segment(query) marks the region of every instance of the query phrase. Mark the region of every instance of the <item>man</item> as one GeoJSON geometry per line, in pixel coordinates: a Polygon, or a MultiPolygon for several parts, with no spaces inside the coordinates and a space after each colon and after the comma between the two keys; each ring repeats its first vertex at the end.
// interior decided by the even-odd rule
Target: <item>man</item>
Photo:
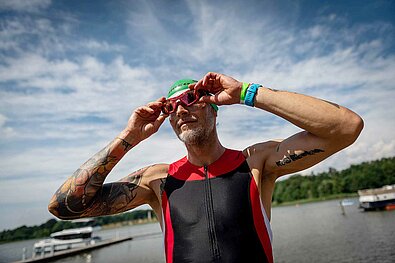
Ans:
{"type": "MultiPolygon", "coordinates": [[[[312,166],[353,143],[362,130],[363,121],[357,114],[341,106],[305,95],[269,89],[256,84],[243,83],[223,74],[208,73],[200,81],[180,80],[173,85],[167,99],[162,98],[136,109],[131,116],[125,129],[106,147],[81,166],[55,193],[48,208],[57,218],[66,219],[106,215],[123,212],[143,204],[149,204],[156,213],[165,236],[166,262],[273,262],[271,246],[270,216],[272,195],[276,179],[283,175],[300,171],[312,166]],[[217,105],[228,105],[241,103],[270,112],[289,121],[304,130],[282,141],[269,141],[249,146],[243,152],[227,149],[220,143],[216,129],[217,105]],[[156,132],[167,117],[176,134],[186,147],[187,156],[172,164],[158,164],[138,170],[117,182],[103,184],[106,177],[119,160],[132,148],[156,132]]],[[[239,136],[248,136],[247,130],[239,136]]]]}

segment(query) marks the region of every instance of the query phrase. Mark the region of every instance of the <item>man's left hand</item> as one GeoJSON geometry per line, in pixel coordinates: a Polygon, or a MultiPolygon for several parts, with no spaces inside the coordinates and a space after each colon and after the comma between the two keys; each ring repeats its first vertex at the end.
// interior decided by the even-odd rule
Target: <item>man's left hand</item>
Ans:
{"type": "Polygon", "coordinates": [[[240,95],[242,87],[242,82],[238,81],[231,77],[227,76],[223,74],[213,72],[209,72],[201,79],[195,84],[190,84],[188,88],[197,90],[201,89],[206,90],[215,95],[207,96],[203,96],[200,101],[208,103],[213,103],[217,105],[225,105],[236,104],[240,103],[240,95]]]}

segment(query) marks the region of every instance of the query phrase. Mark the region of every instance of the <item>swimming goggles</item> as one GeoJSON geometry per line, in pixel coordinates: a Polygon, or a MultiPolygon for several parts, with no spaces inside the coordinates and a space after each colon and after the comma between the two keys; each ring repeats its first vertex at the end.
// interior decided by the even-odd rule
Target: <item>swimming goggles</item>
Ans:
{"type": "Polygon", "coordinates": [[[164,102],[162,108],[162,112],[165,114],[170,114],[176,111],[178,105],[181,104],[184,106],[190,106],[196,103],[201,97],[205,95],[209,95],[209,92],[205,90],[197,90],[199,91],[191,90],[187,90],[187,91],[183,93],[176,97],[168,99],[164,102]]]}

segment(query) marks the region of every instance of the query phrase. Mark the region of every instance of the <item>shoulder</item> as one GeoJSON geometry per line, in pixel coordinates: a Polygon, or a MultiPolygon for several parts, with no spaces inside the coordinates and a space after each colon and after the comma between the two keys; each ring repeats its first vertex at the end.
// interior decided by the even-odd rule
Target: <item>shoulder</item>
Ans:
{"type": "Polygon", "coordinates": [[[244,155],[246,159],[261,159],[266,157],[272,153],[272,152],[277,150],[278,147],[282,140],[278,139],[280,140],[272,140],[260,143],[259,143],[249,146],[243,150],[243,155],[244,155]]]}
{"type": "Polygon", "coordinates": [[[243,150],[243,154],[245,157],[249,165],[252,169],[254,168],[261,172],[262,173],[265,169],[266,162],[271,155],[277,151],[280,144],[282,140],[278,139],[280,140],[272,140],[260,143],[259,143],[249,146],[243,150]]]}
{"type": "Polygon", "coordinates": [[[156,164],[146,167],[146,169],[144,172],[144,177],[145,177],[151,181],[164,178],[167,176],[169,168],[169,164],[165,164],[161,163],[163,164],[156,164]]]}
{"type": "Polygon", "coordinates": [[[152,182],[166,177],[167,175],[169,165],[167,164],[152,164],[154,165],[147,166],[139,169],[131,173],[127,176],[126,177],[121,179],[120,181],[125,181],[129,182],[134,181],[138,181],[141,187],[148,187],[152,182]]]}

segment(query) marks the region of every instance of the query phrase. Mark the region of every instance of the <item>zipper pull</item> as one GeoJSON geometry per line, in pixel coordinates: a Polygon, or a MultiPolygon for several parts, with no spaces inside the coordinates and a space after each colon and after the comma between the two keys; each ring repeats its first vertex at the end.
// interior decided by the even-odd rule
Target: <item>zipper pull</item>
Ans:
{"type": "Polygon", "coordinates": [[[208,179],[208,166],[206,165],[204,165],[204,170],[205,178],[208,179]]]}

